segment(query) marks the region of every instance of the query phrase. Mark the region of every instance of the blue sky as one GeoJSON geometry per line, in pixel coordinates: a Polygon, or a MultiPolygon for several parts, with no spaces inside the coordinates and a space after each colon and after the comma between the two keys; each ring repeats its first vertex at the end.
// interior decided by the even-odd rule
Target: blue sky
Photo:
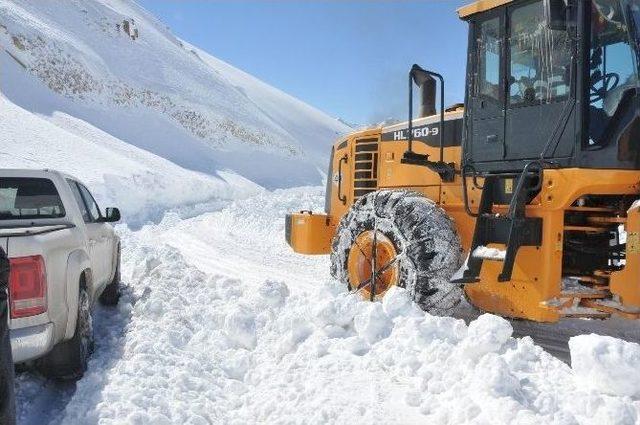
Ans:
{"type": "Polygon", "coordinates": [[[138,0],[141,5],[164,21],[176,35],[200,47],[217,57],[291,94],[331,115],[359,124],[377,122],[389,117],[405,119],[407,112],[407,73],[413,62],[443,74],[446,78],[447,104],[463,101],[467,35],[467,25],[456,17],[456,8],[469,2],[457,0],[427,1],[346,1],[334,0],[310,1],[276,0],[272,1],[138,0]]]}

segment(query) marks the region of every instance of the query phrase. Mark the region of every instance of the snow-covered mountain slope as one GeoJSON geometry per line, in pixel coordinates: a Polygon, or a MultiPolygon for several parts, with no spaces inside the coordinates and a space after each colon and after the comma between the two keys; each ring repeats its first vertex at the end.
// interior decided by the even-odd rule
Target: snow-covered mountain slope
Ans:
{"type": "Polygon", "coordinates": [[[364,302],[328,277],[328,258],[294,255],[283,240],[283,211],[322,206],[322,188],[295,188],[263,194],[230,204],[219,211],[184,220],[169,214],[160,224],[147,226],[136,232],[120,227],[124,250],[123,277],[129,288],[118,309],[100,309],[96,319],[98,347],[73,395],[65,388],[52,395],[51,386],[41,389],[41,379],[20,375],[20,423],[85,424],[457,424],[637,424],[640,419],[640,345],[606,337],[580,336],[571,341],[572,368],[547,353],[529,338],[514,339],[509,321],[487,314],[467,325],[461,320],[431,316],[417,309],[403,289],[393,289],[381,303],[364,302]]]}
{"type": "MultiPolygon", "coordinates": [[[[0,35],[2,75],[0,83],[4,103],[12,104],[67,132],[78,133],[78,127],[92,128],[80,136],[90,143],[101,146],[102,137],[94,139],[95,133],[106,134],[168,160],[183,168],[217,177],[224,171],[238,174],[264,187],[270,188],[319,183],[328,161],[328,152],[333,139],[349,129],[343,123],[177,39],[163,24],[131,0],[44,0],[36,1],[0,0],[0,35]]],[[[1,145],[7,153],[12,150],[12,143],[27,143],[22,139],[13,140],[2,137],[1,145]]],[[[46,150],[46,145],[39,144],[37,149],[46,150]]],[[[95,173],[107,172],[99,167],[95,173]]]]}
{"type": "MultiPolygon", "coordinates": [[[[176,209],[196,212],[200,209],[210,209],[220,202],[246,197],[262,190],[258,185],[232,172],[219,172],[216,177],[185,169],[170,161],[133,146],[66,112],[53,111],[48,115],[37,114],[13,103],[4,94],[0,94],[0,166],[6,168],[53,168],[76,176],[89,184],[102,206],[119,206],[128,225],[137,226],[147,221],[160,219],[166,210],[176,209]]],[[[0,68],[5,76],[20,88],[25,97],[32,96],[44,106],[54,95],[39,92],[32,81],[33,77],[16,69],[16,64],[0,55],[0,68]]]]}

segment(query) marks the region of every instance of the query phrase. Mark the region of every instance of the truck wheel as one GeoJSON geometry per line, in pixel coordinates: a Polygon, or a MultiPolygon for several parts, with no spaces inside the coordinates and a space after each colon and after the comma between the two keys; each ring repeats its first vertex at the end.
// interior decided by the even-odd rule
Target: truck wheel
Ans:
{"type": "Polygon", "coordinates": [[[120,249],[118,248],[117,260],[116,265],[116,269],[112,280],[105,288],[99,298],[100,303],[105,306],[114,306],[118,304],[121,295],[120,288],[121,273],[120,272],[120,264],[121,260],[120,249]]]}
{"type": "Polygon", "coordinates": [[[94,338],[89,295],[85,288],[80,289],[78,304],[78,314],[74,336],[70,340],[57,344],[51,352],[37,362],[37,366],[41,373],[48,377],[61,380],[76,380],[81,378],[86,370],[88,359],[94,348],[94,338]]]}
{"type": "Polygon", "coordinates": [[[10,266],[8,258],[4,250],[0,247],[0,424],[6,424],[8,425],[16,423],[15,412],[15,390],[14,385],[15,379],[8,323],[7,289],[8,283],[10,266]]]}
{"type": "Polygon", "coordinates": [[[371,193],[359,199],[341,220],[332,244],[331,263],[331,275],[348,286],[349,291],[358,291],[367,299],[378,299],[392,286],[396,285],[407,289],[416,303],[424,310],[434,314],[446,314],[461,301],[462,289],[449,281],[462,263],[462,250],[459,238],[452,221],[442,209],[420,193],[404,190],[383,190],[371,193]],[[372,288],[372,268],[374,256],[376,267],[375,288],[372,288]]]}

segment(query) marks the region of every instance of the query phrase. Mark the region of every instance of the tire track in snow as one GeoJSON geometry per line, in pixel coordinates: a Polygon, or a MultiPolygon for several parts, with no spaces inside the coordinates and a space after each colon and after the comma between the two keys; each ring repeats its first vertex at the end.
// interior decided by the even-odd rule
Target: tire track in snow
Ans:
{"type": "MultiPolygon", "coordinates": [[[[60,382],[48,379],[39,374],[33,367],[20,367],[20,371],[17,375],[16,390],[17,419],[19,425],[56,425],[61,424],[62,417],[66,406],[75,394],[77,386],[75,382],[60,382]]],[[[130,288],[123,282],[121,305],[125,305],[124,309],[96,305],[93,315],[95,342],[95,350],[89,361],[87,374],[112,364],[120,357],[122,344],[129,316],[126,304],[132,301],[132,293],[130,288]]],[[[100,384],[96,381],[95,386],[100,384]]]]}

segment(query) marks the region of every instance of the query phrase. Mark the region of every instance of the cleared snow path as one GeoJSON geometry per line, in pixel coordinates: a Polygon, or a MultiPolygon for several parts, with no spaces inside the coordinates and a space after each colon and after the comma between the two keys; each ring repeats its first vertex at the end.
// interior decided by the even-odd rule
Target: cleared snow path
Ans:
{"type": "MultiPolygon", "coordinates": [[[[640,399],[635,390],[640,368],[640,345],[595,336],[575,338],[571,345],[579,368],[575,371],[534,344],[530,338],[514,339],[508,321],[486,314],[467,326],[462,320],[429,316],[415,308],[401,289],[390,292],[382,303],[370,304],[348,295],[329,279],[327,257],[313,258],[292,254],[283,240],[283,214],[291,209],[321,208],[322,198],[320,188],[300,188],[261,195],[231,204],[222,210],[186,220],[170,215],[161,223],[135,232],[120,228],[123,239],[123,275],[130,289],[117,309],[98,311],[98,350],[66,406],[53,404],[51,414],[40,416],[40,423],[85,424],[129,424],[366,423],[477,423],[636,424],[640,417],[640,399]],[[601,390],[595,380],[607,382],[601,390]]],[[[26,376],[20,386],[22,400],[40,381],[26,376]]],[[[24,417],[26,423],[35,423],[34,418],[24,417]]]]}

